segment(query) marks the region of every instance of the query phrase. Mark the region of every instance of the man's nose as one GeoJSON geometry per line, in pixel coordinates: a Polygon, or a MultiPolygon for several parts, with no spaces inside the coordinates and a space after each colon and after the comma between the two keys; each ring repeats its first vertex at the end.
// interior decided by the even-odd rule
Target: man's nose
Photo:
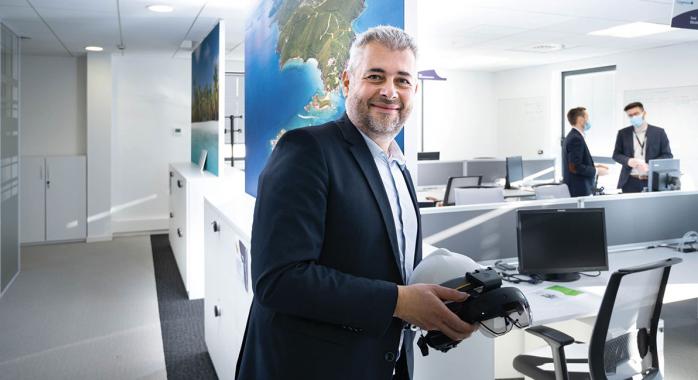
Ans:
{"type": "Polygon", "coordinates": [[[389,99],[394,99],[398,97],[398,94],[397,89],[395,85],[392,81],[386,81],[383,85],[380,90],[380,95],[389,99]]]}

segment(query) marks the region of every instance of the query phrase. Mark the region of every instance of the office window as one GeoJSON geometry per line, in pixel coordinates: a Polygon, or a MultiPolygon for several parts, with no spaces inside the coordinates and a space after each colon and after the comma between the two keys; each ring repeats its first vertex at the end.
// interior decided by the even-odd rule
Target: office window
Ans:
{"type": "Polygon", "coordinates": [[[245,121],[244,117],[245,107],[245,95],[244,86],[245,80],[244,73],[238,73],[228,72],[226,75],[225,93],[226,91],[225,110],[226,119],[225,136],[225,150],[224,155],[226,164],[244,170],[245,159],[245,121]]]}
{"type": "Polygon", "coordinates": [[[615,180],[617,183],[617,176],[612,165],[611,157],[613,152],[618,126],[619,118],[622,114],[622,106],[616,103],[615,80],[616,66],[607,66],[582,70],[562,72],[562,88],[561,143],[571,128],[566,116],[568,110],[575,107],[585,107],[589,113],[592,127],[586,134],[585,139],[588,147],[596,163],[608,164],[612,171],[608,176],[599,178],[599,185],[608,188],[615,188],[615,180]]]}

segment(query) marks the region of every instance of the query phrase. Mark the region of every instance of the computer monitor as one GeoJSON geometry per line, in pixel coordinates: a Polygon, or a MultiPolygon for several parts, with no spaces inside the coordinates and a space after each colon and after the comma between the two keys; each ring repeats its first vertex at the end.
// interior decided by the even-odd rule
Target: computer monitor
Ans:
{"type": "Polygon", "coordinates": [[[482,184],[494,184],[500,179],[506,177],[506,165],[505,160],[501,159],[480,158],[465,161],[464,166],[464,175],[469,176],[482,176],[482,184]]]}
{"type": "Polygon", "coordinates": [[[512,188],[512,182],[523,181],[523,161],[521,156],[515,156],[511,157],[506,157],[506,179],[505,188],[510,189],[512,188]]]}
{"type": "Polygon", "coordinates": [[[580,278],[579,272],[608,270],[608,259],[605,220],[605,213],[603,208],[576,209],[518,210],[517,231],[518,253],[519,266],[518,271],[523,274],[540,276],[544,280],[559,282],[573,281],[580,278]]]}
{"type": "Polygon", "coordinates": [[[651,192],[664,191],[679,190],[681,189],[680,176],[680,159],[656,159],[649,161],[648,186],[648,191],[651,192]]]}
{"type": "Polygon", "coordinates": [[[418,161],[433,160],[439,160],[440,158],[440,152],[418,152],[418,156],[417,157],[418,161]]]}

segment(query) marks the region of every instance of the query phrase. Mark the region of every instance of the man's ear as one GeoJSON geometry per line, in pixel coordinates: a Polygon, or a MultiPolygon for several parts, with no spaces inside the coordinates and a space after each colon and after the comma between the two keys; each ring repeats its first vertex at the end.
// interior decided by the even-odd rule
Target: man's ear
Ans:
{"type": "Polygon", "coordinates": [[[344,70],[342,74],[341,80],[342,88],[342,92],[345,98],[348,96],[349,87],[351,78],[351,74],[348,70],[344,70]]]}

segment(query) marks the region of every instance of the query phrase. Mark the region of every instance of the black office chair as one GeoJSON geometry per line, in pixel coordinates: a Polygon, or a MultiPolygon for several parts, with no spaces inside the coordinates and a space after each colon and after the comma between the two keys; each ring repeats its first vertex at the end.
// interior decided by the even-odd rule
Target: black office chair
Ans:
{"type": "Polygon", "coordinates": [[[612,274],[600,307],[587,350],[584,343],[576,342],[574,338],[557,330],[544,326],[529,327],[526,331],[545,340],[552,350],[552,358],[548,356],[520,355],[513,360],[514,369],[533,379],[559,380],[658,379],[664,378],[659,369],[659,359],[657,351],[657,330],[665,290],[671,267],[681,262],[681,258],[671,258],[666,260],[626,269],[622,269],[612,274]],[[569,351],[586,352],[586,356],[566,358],[565,348],[571,344],[569,351]],[[574,364],[589,368],[583,370],[579,368],[568,370],[568,364],[574,364]],[[554,364],[554,371],[546,370],[540,367],[550,363],[554,364]]]}
{"type": "Polygon", "coordinates": [[[468,187],[466,188],[475,187],[481,186],[482,176],[460,176],[456,177],[449,177],[443,200],[443,206],[455,205],[455,198],[454,194],[453,189],[457,188],[468,187]]]}

